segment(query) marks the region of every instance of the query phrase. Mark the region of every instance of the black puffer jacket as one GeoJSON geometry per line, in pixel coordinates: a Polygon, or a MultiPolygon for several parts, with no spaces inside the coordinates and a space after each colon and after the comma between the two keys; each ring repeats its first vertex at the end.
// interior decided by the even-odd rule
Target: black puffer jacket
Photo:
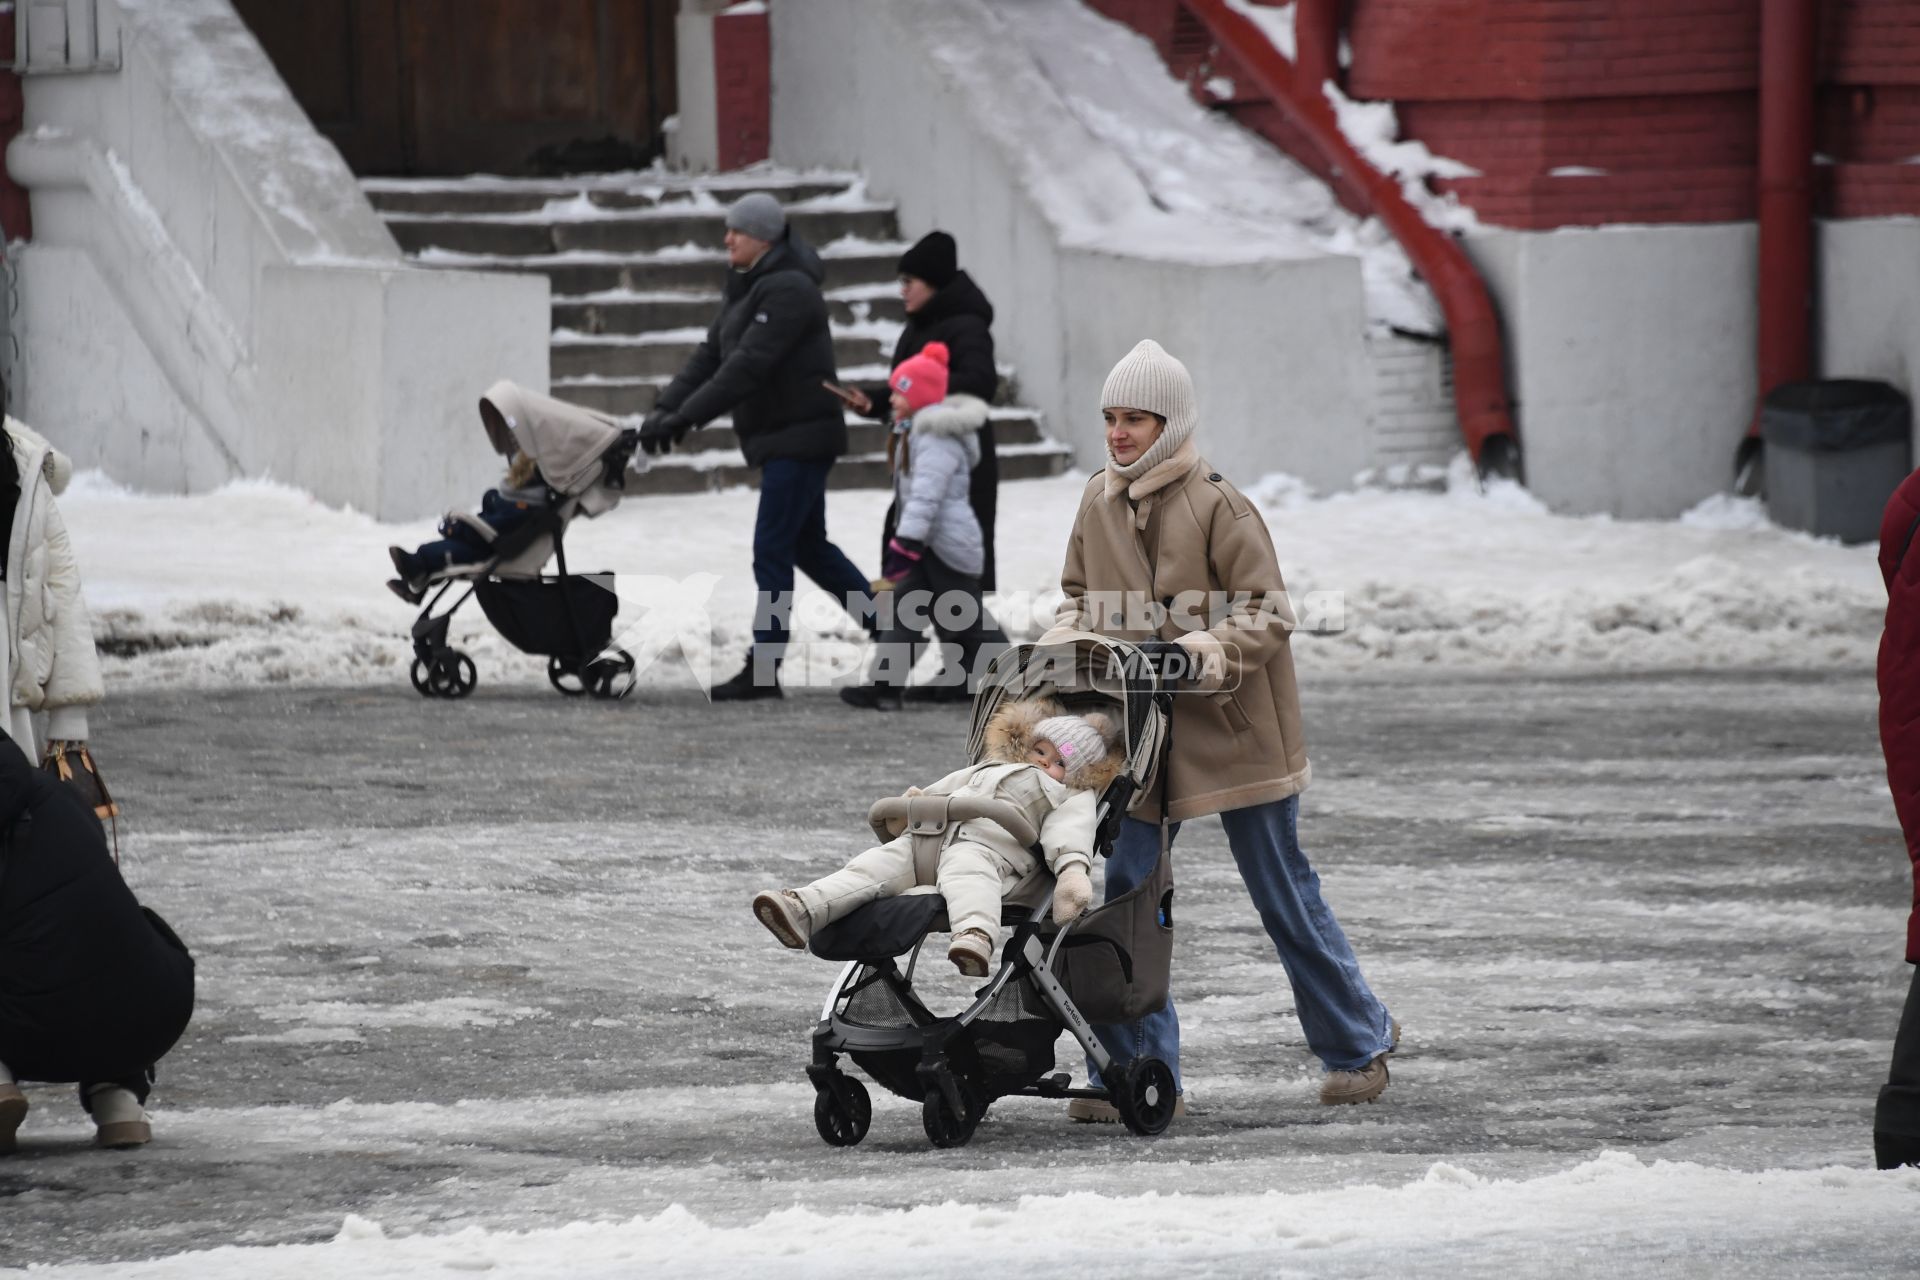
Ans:
{"type": "Polygon", "coordinates": [[[136,1081],[176,1043],[190,1020],[194,998],[194,962],[165,922],[139,905],[110,857],[99,820],[71,789],[30,764],[11,742],[0,738],[0,1057],[19,1078],[43,1081],[136,1081]]]}
{"type": "Polygon", "coordinates": [[[757,467],[772,459],[832,460],[846,451],[847,434],[842,403],[821,384],[837,377],[827,309],[819,287],[824,274],[819,256],[790,230],[750,270],[729,275],[723,307],[696,353],[658,399],[658,407],[675,411],[696,427],[730,411],[746,462],[757,467]]]}

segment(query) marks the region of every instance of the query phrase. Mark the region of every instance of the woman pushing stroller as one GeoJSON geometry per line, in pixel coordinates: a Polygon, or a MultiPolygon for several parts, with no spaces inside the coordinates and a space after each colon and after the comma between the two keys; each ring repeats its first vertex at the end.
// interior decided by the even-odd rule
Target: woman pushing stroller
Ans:
{"type": "MultiPolygon", "coordinates": [[[[1092,900],[1089,873],[1098,823],[1097,798],[1121,767],[1112,723],[1104,714],[1068,715],[1050,698],[1006,703],[985,728],[983,760],[905,794],[998,799],[1015,805],[1038,832],[1037,849],[1025,848],[1001,825],[983,817],[962,823],[938,856],[937,884],[946,901],[952,937],[948,957],[964,976],[985,977],[999,940],[1002,896],[1033,873],[1041,859],[1055,878],[1053,916],[1057,921],[1076,917],[1092,900]]],[[[756,917],[788,948],[803,949],[812,933],[875,899],[907,892],[917,881],[913,835],[903,831],[854,858],[840,871],[799,888],[764,891],[752,900],[756,917]]]]}
{"type": "MultiPolygon", "coordinates": [[[[1111,370],[1101,395],[1109,464],[1092,477],[1083,493],[1060,576],[1064,598],[1052,635],[1088,631],[1131,641],[1175,668],[1194,672],[1172,701],[1172,751],[1164,774],[1123,821],[1107,865],[1105,889],[1109,901],[1143,881],[1159,860],[1163,811],[1174,834],[1187,819],[1219,814],[1234,860],[1286,971],[1307,1043],[1326,1068],[1319,1097],[1327,1105],[1373,1101],[1389,1086],[1386,1056],[1397,1046],[1398,1026],[1370,989],[1297,838],[1298,796],[1311,779],[1290,647],[1291,613],[1270,532],[1256,508],[1203,459],[1194,440],[1197,418],[1193,385],[1186,367],[1151,340],[1141,342],[1111,370]],[[1167,602],[1174,604],[1155,628],[1142,629],[1167,602]],[[1204,610],[1179,612],[1181,601],[1206,600],[1204,610]]],[[[1172,1000],[1132,1025],[1096,1027],[1116,1060],[1156,1057],[1178,1070],[1179,1027],[1172,1000]]],[[[1069,1115],[1082,1122],[1119,1119],[1106,1103],[1076,1098],[1069,1115]]]]}

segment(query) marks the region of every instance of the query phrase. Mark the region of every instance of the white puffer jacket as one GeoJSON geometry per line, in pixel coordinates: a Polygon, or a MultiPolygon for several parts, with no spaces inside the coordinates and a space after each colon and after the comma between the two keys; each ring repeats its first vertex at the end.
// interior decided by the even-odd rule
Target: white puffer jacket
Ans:
{"type": "Polygon", "coordinates": [[[25,753],[38,760],[32,714],[46,712],[46,739],[83,740],[87,737],[86,707],[102,699],[103,687],[90,621],[69,536],[52,499],[67,488],[73,464],[32,429],[8,416],[4,428],[19,474],[21,491],[8,535],[5,590],[5,625],[0,647],[10,695],[6,728],[25,753]]]}

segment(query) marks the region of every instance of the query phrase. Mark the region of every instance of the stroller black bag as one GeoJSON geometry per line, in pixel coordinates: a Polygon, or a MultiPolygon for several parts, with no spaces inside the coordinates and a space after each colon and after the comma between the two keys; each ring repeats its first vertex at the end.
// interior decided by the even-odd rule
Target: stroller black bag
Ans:
{"type": "Polygon", "coordinates": [[[526,653],[586,659],[606,648],[612,637],[612,623],[619,606],[611,573],[535,579],[479,579],[473,592],[490,623],[515,647],[526,653]],[[569,603],[579,626],[578,641],[569,620],[569,603]]]}
{"type": "Polygon", "coordinates": [[[1075,924],[1054,962],[1054,973],[1083,1015],[1094,1023],[1127,1023],[1163,1008],[1168,1000],[1173,937],[1171,861],[1164,850],[1149,877],[1134,889],[1084,915],[1075,924]]]}

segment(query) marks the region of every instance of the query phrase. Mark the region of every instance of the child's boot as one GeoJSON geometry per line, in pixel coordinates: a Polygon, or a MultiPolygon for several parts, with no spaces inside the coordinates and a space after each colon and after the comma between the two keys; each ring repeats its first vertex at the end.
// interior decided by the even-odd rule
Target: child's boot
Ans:
{"type": "Polygon", "coordinates": [[[993,940],[985,931],[975,928],[968,928],[956,934],[951,941],[948,954],[950,960],[962,975],[968,977],[984,977],[988,972],[993,950],[993,940]]]}
{"type": "Polygon", "coordinates": [[[792,889],[762,891],[754,897],[752,904],[755,916],[783,945],[791,949],[804,949],[813,929],[810,912],[798,894],[792,889]]]}
{"type": "Polygon", "coordinates": [[[28,1103],[24,1094],[18,1087],[4,1063],[0,1063],[0,1154],[8,1154],[15,1150],[16,1143],[15,1136],[28,1111],[28,1103]]]}
{"type": "Polygon", "coordinates": [[[144,1145],[152,1139],[150,1120],[133,1092],[117,1084],[100,1084],[89,1087],[86,1096],[87,1107],[96,1125],[96,1145],[105,1148],[125,1149],[144,1145]]]}

